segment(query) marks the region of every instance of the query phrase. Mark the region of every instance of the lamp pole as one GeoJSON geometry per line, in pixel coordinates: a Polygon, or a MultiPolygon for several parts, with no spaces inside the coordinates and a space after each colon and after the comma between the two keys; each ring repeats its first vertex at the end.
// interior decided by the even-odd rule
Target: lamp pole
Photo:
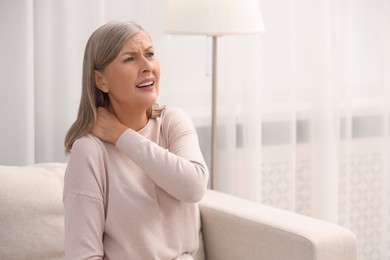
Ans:
{"type": "Polygon", "coordinates": [[[223,35],[233,35],[258,33],[263,30],[263,26],[259,4],[259,0],[247,0],[243,1],[239,0],[209,0],[205,1],[195,0],[167,0],[168,4],[165,29],[166,32],[171,34],[194,35],[203,35],[212,37],[212,75],[211,126],[210,173],[209,184],[211,189],[215,189],[215,183],[217,183],[218,171],[218,143],[217,104],[217,38],[223,35]]]}
{"type": "Polygon", "coordinates": [[[218,143],[217,136],[217,83],[217,36],[212,36],[212,98],[211,103],[212,109],[211,107],[212,112],[211,117],[211,160],[210,165],[211,163],[210,176],[210,189],[214,189],[215,180],[217,171],[217,147],[218,143]]]}

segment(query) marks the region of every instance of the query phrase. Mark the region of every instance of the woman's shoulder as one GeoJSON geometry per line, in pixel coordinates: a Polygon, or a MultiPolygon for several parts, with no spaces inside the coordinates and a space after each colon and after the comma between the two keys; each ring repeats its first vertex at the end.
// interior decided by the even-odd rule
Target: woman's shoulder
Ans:
{"type": "Polygon", "coordinates": [[[164,129],[169,131],[175,129],[180,130],[178,129],[183,129],[194,128],[193,123],[191,119],[187,113],[182,109],[174,106],[167,106],[164,110],[161,116],[162,124],[162,125],[164,129]]]}
{"type": "Polygon", "coordinates": [[[180,108],[173,106],[165,106],[165,107],[161,114],[161,117],[166,120],[167,119],[171,120],[172,118],[176,118],[180,117],[180,118],[184,117],[188,117],[188,115],[180,108]]]}
{"type": "Polygon", "coordinates": [[[87,134],[75,140],[74,145],[77,145],[89,147],[96,148],[102,145],[102,141],[98,138],[95,136],[91,134],[87,134]]]}
{"type": "Polygon", "coordinates": [[[94,154],[99,153],[104,149],[104,145],[102,141],[100,139],[93,135],[89,134],[87,134],[75,140],[72,147],[71,154],[73,153],[77,153],[78,154],[83,153],[94,154]]]}

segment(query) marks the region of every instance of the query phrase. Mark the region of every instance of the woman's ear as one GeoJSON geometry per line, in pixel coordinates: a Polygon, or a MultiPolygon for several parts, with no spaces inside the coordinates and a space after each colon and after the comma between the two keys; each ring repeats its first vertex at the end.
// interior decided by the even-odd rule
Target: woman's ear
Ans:
{"type": "Polygon", "coordinates": [[[107,93],[109,92],[109,89],[105,82],[105,79],[101,72],[100,72],[96,70],[94,72],[95,83],[97,88],[101,90],[102,92],[107,93]]]}

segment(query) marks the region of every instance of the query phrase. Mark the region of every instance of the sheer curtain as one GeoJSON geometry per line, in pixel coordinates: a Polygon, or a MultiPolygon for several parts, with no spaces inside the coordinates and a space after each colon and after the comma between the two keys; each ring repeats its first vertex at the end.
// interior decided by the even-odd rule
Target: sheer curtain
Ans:
{"type": "Polygon", "coordinates": [[[258,38],[223,38],[220,62],[220,113],[220,151],[217,189],[246,198],[343,225],[356,233],[359,245],[359,259],[369,260],[373,259],[390,260],[390,182],[389,153],[390,43],[390,2],[378,0],[339,1],[299,1],[283,0],[275,1],[261,0],[266,32],[258,38]]]}
{"type": "MultiPolygon", "coordinates": [[[[262,35],[221,37],[219,41],[218,80],[218,152],[216,189],[255,201],[333,222],[351,229],[358,237],[360,260],[390,260],[390,254],[390,153],[389,149],[390,89],[390,2],[386,0],[337,0],[324,1],[294,0],[260,0],[266,31],[262,35]]],[[[180,106],[191,116],[199,133],[201,147],[208,162],[210,153],[211,67],[210,38],[199,36],[174,36],[163,33],[165,1],[107,0],[2,0],[0,4],[0,53],[3,58],[0,62],[2,101],[0,105],[1,130],[0,141],[0,164],[17,165],[55,161],[66,161],[63,150],[63,137],[76,116],[80,93],[82,55],[87,38],[98,26],[112,19],[131,19],[143,25],[152,36],[161,65],[162,73],[159,103],[180,106]]]]}
{"type": "Polygon", "coordinates": [[[83,49],[88,36],[103,20],[103,1],[75,1],[23,0],[19,1],[5,0],[0,2],[0,26],[1,36],[0,51],[3,58],[0,63],[1,69],[3,100],[1,104],[0,115],[2,120],[1,135],[0,163],[14,165],[30,164],[36,162],[65,161],[63,145],[64,136],[70,124],[75,117],[80,94],[81,68],[83,49]]]}
{"type": "Polygon", "coordinates": [[[267,29],[267,33],[261,36],[260,57],[260,103],[262,119],[261,186],[262,202],[344,225],[354,231],[358,237],[360,259],[389,259],[390,238],[389,165],[389,77],[390,1],[261,1],[267,29]]]}

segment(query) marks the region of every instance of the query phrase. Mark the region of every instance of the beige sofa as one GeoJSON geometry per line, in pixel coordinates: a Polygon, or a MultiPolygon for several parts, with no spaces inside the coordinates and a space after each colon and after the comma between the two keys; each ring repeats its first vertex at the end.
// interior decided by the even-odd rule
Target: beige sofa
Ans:
{"type": "MultiPolygon", "coordinates": [[[[209,190],[200,204],[202,223],[202,234],[201,246],[195,259],[222,260],[356,260],[356,243],[355,236],[349,231],[339,226],[289,212],[253,203],[221,193],[209,190]]],[[[22,167],[6,166],[0,166],[0,260],[21,260],[25,259],[34,260],[47,260],[63,259],[63,219],[62,198],[63,176],[66,165],[61,163],[49,163],[22,167]]]]}

